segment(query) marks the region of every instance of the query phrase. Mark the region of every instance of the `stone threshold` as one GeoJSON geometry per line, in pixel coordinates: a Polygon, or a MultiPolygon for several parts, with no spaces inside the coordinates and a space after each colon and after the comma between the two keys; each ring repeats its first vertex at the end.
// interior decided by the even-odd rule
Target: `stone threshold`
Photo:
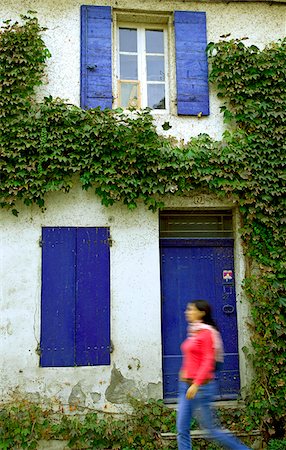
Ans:
{"type": "MultiPolygon", "coordinates": [[[[258,430],[253,430],[249,432],[237,431],[223,430],[227,434],[232,434],[238,437],[259,436],[260,436],[260,431],[258,430]]],[[[192,439],[203,439],[208,437],[208,432],[205,430],[191,430],[190,434],[191,434],[192,439]]],[[[176,438],[176,433],[160,433],[161,438],[164,440],[175,440],[176,438]]]]}
{"type": "MultiPolygon", "coordinates": [[[[254,438],[254,442],[252,444],[251,448],[254,450],[260,450],[265,447],[263,447],[263,443],[261,434],[259,430],[253,430],[250,432],[237,431],[233,431],[225,430],[225,433],[231,433],[239,438],[248,437],[252,437],[254,438]]],[[[168,443],[169,443],[176,440],[176,434],[174,433],[162,433],[159,435],[162,443],[168,447],[168,443]]],[[[208,435],[207,431],[203,430],[193,430],[190,432],[192,440],[193,439],[204,439],[208,437],[208,435]]]]}
{"type": "MultiPolygon", "coordinates": [[[[216,408],[235,409],[240,409],[245,407],[245,402],[242,400],[219,400],[213,402],[213,406],[216,408]]],[[[177,410],[177,403],[173,402],[175,403],[166,403],[163,405],[171,409],[177,410]]]]}

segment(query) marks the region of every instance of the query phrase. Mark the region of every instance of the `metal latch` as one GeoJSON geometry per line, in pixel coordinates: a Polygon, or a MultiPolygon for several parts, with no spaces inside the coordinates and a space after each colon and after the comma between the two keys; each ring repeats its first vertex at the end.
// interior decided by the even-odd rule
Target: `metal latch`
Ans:
{"type": "Polygon", "coordinates": [[[107,241],[109,246],[112,247],[113,243],[113,241],[111,237],[108,237],[107,241]]]}

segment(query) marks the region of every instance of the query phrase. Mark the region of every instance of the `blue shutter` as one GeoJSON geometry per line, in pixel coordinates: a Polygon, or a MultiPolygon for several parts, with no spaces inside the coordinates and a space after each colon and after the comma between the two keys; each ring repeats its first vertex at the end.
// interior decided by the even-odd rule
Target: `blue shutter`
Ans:
{"type": "Polygon", "coordinates": [[[110,365],[110,281],[109,232],[108,228],[67,228],[43,228],[42,237],[42,293],[41,316],[41,349],[40,366],[45,367],[70,367],[78,365],[110,365]]]}
{"type": "Polygon", "coordinates": [[[201,112],[203,116],[209,114],[208,68],[206,49],[207,44],[206,29],[206,14],[203,12],[175,11],[174,19],[176,50],[176,72],[177,94],[177,111],[179,115],[197,115],[201,112]]]}
{"type": "Polygon", "coordinates": [[[41,317],[41,354],[40,363],[41,367],[74,366],[75,339],[75,298],[74,294],[75,284],[75,271],[76,257],[75,253],[76,233],[76,229],[72,228],[43,228],[42,235],[42,294],[41,317]]]}
{"type": "Polygon", "coordinates": [[[111,29],[111,7],[107,6],[81,6],[81,107],[85,109],[94,108],[100,106],[102,109],[107,108],[112,108],[112,52],[111,29]]]}
{"type": "Polygon", "coordinates": [[[95,365],[110,365],[110,274],[109,245],[108,240],[110,231],[106,228],[79,228],[77,238],[77,277],[76,300],[76,365],[80,366],[95,365]]]}

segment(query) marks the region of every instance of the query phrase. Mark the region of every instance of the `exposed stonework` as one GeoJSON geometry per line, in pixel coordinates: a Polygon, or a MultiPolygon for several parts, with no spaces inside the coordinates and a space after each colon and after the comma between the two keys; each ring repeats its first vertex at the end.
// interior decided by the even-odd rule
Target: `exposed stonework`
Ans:
{"type": "Polygon", "coordinates": [[[110,384],[105,393],[106,400],[112,403],[119,404],[128,402],[128,396],[139,398],[141,397],[139,390],[137,389],[134,381],[132,380],[126,379],[122,376],[121,372],[114,367],[112,370],[110,384]]]}
{"type": "Polygon", "coordinates": [[[96,403],[101,399],[101,394],[100,394],[96,392],[92,392],[91,391],[90,396],[95,404],[96,403]]]}
{"type": "Polygon", "coordinates": [[[81,407],[85,407],[86,395],[83,391],[81,386],[80,383],[77,383],[72,389],[71,393],[68,400],[69,405],[77,408],[78,409],[81,407]]]}
{"type": "Polygon", "coordinates": [[[147,387],[147,394],[148,398],[152,398],[156,399],[161,397],[162,393],[162,383],[160,382],[158,383],[149,383],[147,387]]]}

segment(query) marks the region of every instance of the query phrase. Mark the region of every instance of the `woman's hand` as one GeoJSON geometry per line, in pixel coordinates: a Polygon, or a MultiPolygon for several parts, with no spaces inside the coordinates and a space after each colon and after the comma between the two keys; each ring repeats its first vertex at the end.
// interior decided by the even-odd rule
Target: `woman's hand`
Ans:
{"type": "Polygon", "coordinates": [[[189,399],[193,399],[197,393],[199,388],[199,385],[196,384],[192,384],[188,389],[186,393],[186,398],[189,399]]]}

